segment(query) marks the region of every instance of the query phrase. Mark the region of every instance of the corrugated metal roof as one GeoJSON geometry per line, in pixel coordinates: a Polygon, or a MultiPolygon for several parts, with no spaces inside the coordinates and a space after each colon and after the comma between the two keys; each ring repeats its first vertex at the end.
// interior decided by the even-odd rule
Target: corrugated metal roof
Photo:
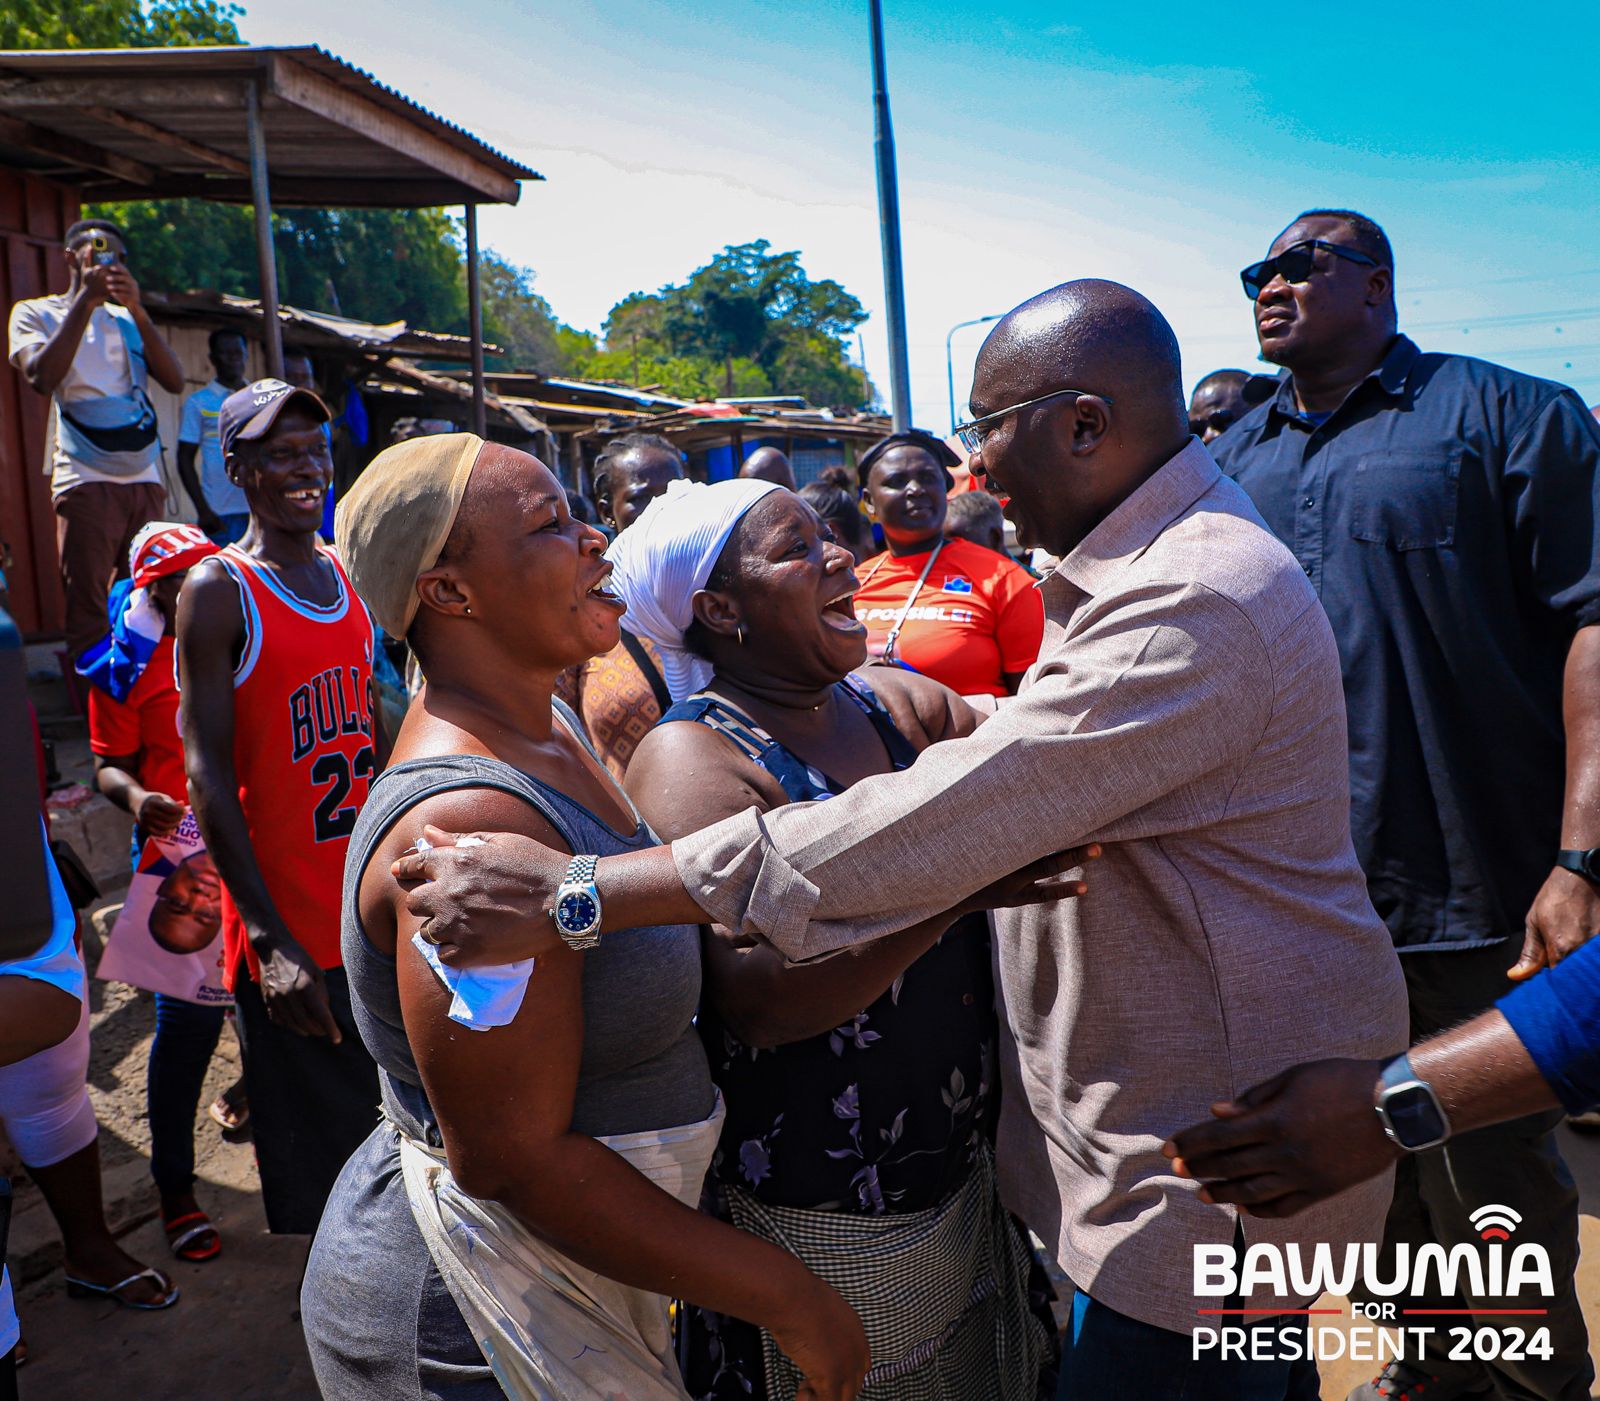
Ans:
{"type": "MultiPolygon", "coordinates": [[[[470,405],[472,398],[471,386],[451,377],[423,370],[395,358],[373,367],[363,379],[363,389],[378,392],[400,391],[427,394],[450,400],[462,406],[470,405]]],[[[505,426],[514,428],[531,437],[546,432],[546,423],[521,404],[506,401],[491,393],[485,395],[485,408],[492,418],[498,418],[505,426]]]]}
{"type": "Polygon", "coordinates": [[[551,401],[593,405],[612,404],[635,407],[640,410],[659,412],[687,406],[689,401],[654,390],[637,388],[606,381],[582,381],[528,371],[491,371],[486,374],[486,381],[504,393],[551,401]]]}
{"type": "MultiPolygon", "coordinates": [[[[290,306],[279,306],[287,344],[305,349],[340,348],[416,358],[464,361],[470,357],[471,340],[468,336],[414,329],[402,320],[381,325],[290,306]]],[[[145,302],[158,323],[195,322],[209,326],[229,326],[258,334],[263,315],[260,300],[211,291],[168,293],[146,292],[145,302]]],[[[499,346],[486,342],[487,353],[499,353],[499,346]]]]}
{"type": "Polygon", "coordinates": [[[182,194],[229,199],[248,198],[245,89],[259,84],[274,199],[277,203],[417,205],[467,202],[515,202],[518,181],[542,176],[319,45],[300,46],[220,46],[164,49],[0,51],[0,159],[59,176],[75,177],[91,198],[125,198],[182,194]]]}
{"type": "MultiPolygon", "coordinates": [[[[768,436],[868,444],[889,433],[891,425],[887,415],[868,413],[837,415],[825,408],[769,413],[741,412],[734,406],[712,402],[636,419],[627,425],[631,431],[654,432],[690,447],[731,440],[735,431],[745,438],[768,436]]],[[[584,435],[606,436],[608,431],[602,423],[584,435]]]]}

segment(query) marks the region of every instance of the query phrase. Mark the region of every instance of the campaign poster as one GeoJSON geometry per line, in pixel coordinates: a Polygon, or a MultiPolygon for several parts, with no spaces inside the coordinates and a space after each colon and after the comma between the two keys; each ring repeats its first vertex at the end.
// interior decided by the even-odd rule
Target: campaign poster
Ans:
{"type": "Polygon", "coordinates": [[[171,835],[147,839],[124,904],[110,934],[96,975],[203,1005],[228,1005],[233,999],[222,983],[223,943],[221,928],[222,885],[191,811],[171,835]]]}

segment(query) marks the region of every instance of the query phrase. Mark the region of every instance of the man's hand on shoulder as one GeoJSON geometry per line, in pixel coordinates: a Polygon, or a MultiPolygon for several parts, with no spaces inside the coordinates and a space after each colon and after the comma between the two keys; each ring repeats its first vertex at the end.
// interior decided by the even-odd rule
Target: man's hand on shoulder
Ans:
{"type": "Polygon", "coordinates": [[[1573,953],[1600,930],[1600,890],[1582,874],[1556,867],[1545,880],[1526,917],[1524,945],[1520,956],[1507,975],[1514,981],[1523,981],[1573,953]]]}
{"type": "Polygon", "coordinates": [[[405,905],[409,913],[423,921],[423,936],[437,941],[439,960],[454,967],[503,964],[546,955],[561,947],[560,937],[548,913],[571,859],[569,855],[514,832],[455,834],[429,825],[423,831],[432,848],[405,855],[394,863],[391,873],[406,889],[405,905]],[[473,844],[459,845],[462,835],[473,836],[473,844]]]}
{"type": "Polygon", "coordinates": [[[877,694],[901,731],[920,748],[947,739],[963,737],[972,733],[985,718],[959,695],[930,677],[892,666],[879,666],[868,670],[862,678],[877,694]]]}

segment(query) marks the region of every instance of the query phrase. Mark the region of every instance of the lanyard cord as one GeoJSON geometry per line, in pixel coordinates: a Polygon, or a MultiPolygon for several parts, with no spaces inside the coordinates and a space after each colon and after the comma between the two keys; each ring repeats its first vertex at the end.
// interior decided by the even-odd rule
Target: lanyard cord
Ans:
{"type": "MultiPolygon", "coordinates": [[[[931,552],[929,557],[898,615],[892,625],[884,646],[882,657],[885,662],[894,663],[898,637],[909,614],[946,542],[942,537],[931,552]]],[[[868,584],[882,566],[881,560],[864,581],[868,584]]]]}

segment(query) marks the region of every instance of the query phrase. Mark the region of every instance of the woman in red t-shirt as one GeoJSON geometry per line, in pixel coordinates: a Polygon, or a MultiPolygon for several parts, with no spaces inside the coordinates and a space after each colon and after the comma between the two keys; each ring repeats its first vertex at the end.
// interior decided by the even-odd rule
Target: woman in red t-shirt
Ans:
{"type": "MultiPolygon", "coordinates": [[[[175,830],[188,810],[185,763],[178,723],[174,630],[178,594],[189,567],[216,550],[196,527],[158,521],[140,531],[130,552],[133,592],[113,594],[113,606],[123,611],[110,639],[87,652],[80,668],[88,678],[90,743],[96,759],[96,785],[100,792],[134,817],[136,850],[148,836],[163,836],[175,830]]],[[[197,1262],[215,1257],[222,1246],[217,1232],[194,1198],[193,1124],[203,1082],[224,1022],[225,1009],[156,993],[156,1033],[148,1058],[147,1094],[151,1135],[151,1164],[169,1244],[177,1258],[197,1262]]]]}
{"type": "Polygon", "coordinates": [[[1014,693],[1024,671],[1035,662],[1042,638],[1043,606],[1030,575],[1005,555],[943,533],[952,468],[960,459],[936,436],[913,428],[879,440],[861,459],[859,469],[867,510],[884,534],[887,550],[860,566],[861,585],[855,597],[856,616],[867,626],[869,652],[883,660],[926,674],[961,694],[999,696],[1014,693]]]}

